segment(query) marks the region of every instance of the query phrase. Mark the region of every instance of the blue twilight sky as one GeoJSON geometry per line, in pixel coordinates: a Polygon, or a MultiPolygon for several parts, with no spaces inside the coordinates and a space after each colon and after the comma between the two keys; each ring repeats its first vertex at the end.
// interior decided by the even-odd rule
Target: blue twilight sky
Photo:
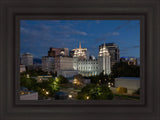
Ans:
{"type": "Polygon", "coordinates": [[[27,52],[32,53],[34,57],[39,58],[43,56],[47,56],[49,48],[52,47],[58,48],[62,48],[64,47],[69,48],[69,50],[80,47],[79,46],[79,42],[81,42],[82,49],[83,48],[87,48],[89,51],[90,55],[93,55],[97,57],[99,49],[100,44],[113,42],[117,44],[119,46],[120,50],[120,57],[125,56],[130,57],[134,57],[139,58],[140,56],[140,21],[138,20],[21,20],[20,23],[20,53],[22,54],[27,52]]]}

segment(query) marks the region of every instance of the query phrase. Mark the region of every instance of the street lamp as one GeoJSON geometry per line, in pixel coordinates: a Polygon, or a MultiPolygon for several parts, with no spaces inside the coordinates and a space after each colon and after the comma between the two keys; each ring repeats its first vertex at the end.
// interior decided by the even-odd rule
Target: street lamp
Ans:
{"type": "Polygon", "coordinates": [[[109,87],[111,87],[111,83],[109,81],[108,86],[109,87]]]}
{"type": "Polygon", "coordinates": [[[89,96],[86,97],[88,101],[89,97],[89,96]]]}
{"type": "Polygon", "coordinates": [[[46,95],[50,94],[48,93],[50,92],[46,91],[46,95]]]}
{"type": "Polygon", "coordinates": [[[71,99],[72,97],[71,93],[70,95],[67,96],[71,99]]]}

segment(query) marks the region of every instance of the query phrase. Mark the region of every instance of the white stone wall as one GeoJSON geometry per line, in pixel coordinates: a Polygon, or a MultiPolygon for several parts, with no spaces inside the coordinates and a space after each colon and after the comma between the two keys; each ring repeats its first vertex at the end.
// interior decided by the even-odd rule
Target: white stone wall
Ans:
{"type": "Polygon", "coordinates": [[[98,59],[99,67],[99,71],[102,71],[100,72],[104,71],[104,74],[110,74],[111,72],[111,67],[110,63],[111,65],[110,60],[110,56],[99,56],[98,59]]]}
{"type": "Polygon", "coordinates": [[[84,76],[89,76],[98,75],[100,73],[99,69],[99,65],[97,60],[77,60],[77,63],[76,61],[75,59],[74,65],[74,69],[80,71],[78,72],[84,76]]]}
{"type": "Polygon", "coordinates": [[[104,65],[103,63],[104,69],[104,74],[110,74],[111,72],[111,70],[110,63],[111,65],[110,60],[110,56],[104,56],[104,65]]]}
{"type": "Polygon", "coordinates": [[[111,71],[110,66],[110,56],[100,56],[98,59],[97,61],[97,59],[93,60],[86,60],[88,59],[84,60],[78,60],[78,58],[74,58],[73,67],[74,70],[78,70],[80,74],[82,74],[84,76],[88,76],[99,75],[104,69],[104,74],[110,74],[111,71]]]}
{"type": "Polygon", "coordinates": [[[77,71],[71,70],[73,71],[58,71],[57,74],[58,76],[61,75],[67,78],[71,78],[78,74],[78,71],[77,71]]]}
{"type": "Polygon", "coordinates": [[[78,69],[79,73],[85,76],[87,76],[98,75],[99,71],[98,72],[99,68],[98,61],[96,60],[85,60],[81,61],[78,61],[78,69]]]}
{"type": "Polygon", "coordinates": [[[134,77],[122,77],[118,78],[115,78],[115,87],[118,87],[116,88],[120,87],[124,87],[128,89],[134,90],[138,90],[136,89],[140,88],[140,78],[134,77]]]}
{"type": "Polygon", "coordinates": [[[73,57],[73,68],[74,70],[78,70],[78,57],[73,57]]]}

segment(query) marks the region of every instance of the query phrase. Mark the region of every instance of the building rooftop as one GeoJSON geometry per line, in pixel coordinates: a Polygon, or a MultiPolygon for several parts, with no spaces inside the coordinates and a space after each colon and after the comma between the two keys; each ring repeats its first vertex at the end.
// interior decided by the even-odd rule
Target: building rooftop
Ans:
{"type": "MultiPolygon", "coordinates": [[[[112,42],[113,43],[105,43],[106,46],[118,46],[118,45],[112,42]]],[[[105,45],[103,44],[99,45],[101,46],[105,45]]]]}
{"type": "Polygon", "coordinates": [[[29,93],[29,94],[34,93],[36,93],[36,91],[29,91],[28,88],[24,87],[20,87],[20,91],[24,92],[23,95],[25,95],[29,93]]]}
{"type": "Polygon", "coordinates": [[[25,53],[20,56],[29,56],[33,57],[34,56],[30,53],[25,53]]]}
{"type": "MultiPolygon", "coordinates": [[[[139,77],[118,77],[118,79],[135,79],[139,80],[141,78],[139,77]]],[[[117,78],[116,77],[116,79],[117,79],[117,78]]]]}

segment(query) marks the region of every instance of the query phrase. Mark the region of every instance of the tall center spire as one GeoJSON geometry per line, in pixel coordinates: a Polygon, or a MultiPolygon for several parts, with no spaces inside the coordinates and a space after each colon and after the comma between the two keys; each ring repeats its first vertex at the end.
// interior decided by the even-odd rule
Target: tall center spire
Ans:
{"type": "Polygon", "coordinates": [[[106,48],[105,42],[104,41],[104,46],[102,47],[106,48]]]}
{"type": "Polygon", "coordinates": [[[79,47],[81,50],[81,42],[79,42],[79,47]]]}

